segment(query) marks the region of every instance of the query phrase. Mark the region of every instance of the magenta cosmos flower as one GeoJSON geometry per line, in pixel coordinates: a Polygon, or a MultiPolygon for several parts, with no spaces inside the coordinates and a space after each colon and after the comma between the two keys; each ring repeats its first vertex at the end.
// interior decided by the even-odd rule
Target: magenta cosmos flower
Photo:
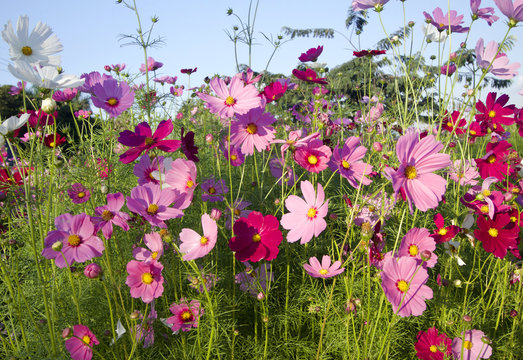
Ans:
{"type": "Polygon", "coordinates": [[[510,219],[510,215],[506,213],[497,213],[494,217],[494,219],[486,218],[482,215],[478,216],[477,221],[478,229],[474,230],[474,234],[475,238],[481,241],[483,248],[488,252],[499,258],[504,258],[508,250],[517,248],[520,228],[510,219]]]}
{"type": "Polygon", "coordinates": [[[437,243],[443,243],[447,242],[451,240],[461,231],[460,227],[454,225],[446,226],[445,228],[445,224],[443,216],[438,212],[433,219],[437,229],[435,232],[430,235],[435,241],[437,243]]]}
{"type": "Polygon", "coordinates": [[[518,22],[523,21],[523,0],[494,0],[497,6],[502,13],[509,18],[509,26],[515,26],[518,22]]]}
{"type": "Polygon", "coordinates": [[[163,265],[156,261],[148,262],[149,263],[132,260],[126,265],[128,276],[125,283],[131,288],[130,293],[133,298],[141,298],[144,303],[148,303],[161,296],[164,290],[163,284],[164,279],[161,273],[163,269],[163,265]]]}
{"type": "Polygon", "coordinates": [[[491,73],[499,78],[507,80],[515,77],[518,73],[517,69],[521,66],[520,63],[515,63],[509,64],[509,57],[504,53],[500,52],[498,53],[499,44],[494,41],[490,41],[485,48],[483,38],[480,38],[477,43],[475,49],[477,63],[479,67],[491,73]]]}
{"type": "Polygon", "coordinates": [[[160,185],[152,184],[147,184],[135,187],[131,191],[131,196],[127,198],[127,206],[129,210],[144,217],[151,225],[163,228],[168,228],[164,220],[181,217],[183,216],[183,211],[179,208],[184,200],[184,196],[175,190],[169,189],[161,189],[160,185]],[[171,208],[169,206],[174,203],[175,207],[171,208]]]}
{"type": "Polygon", "coordinates": [[[489,177],[494,177],[501,181],[504,181],[506,176],[512,174],[514,170],[506,161],[506,157],[510,152],[509,148],[513,146],[508,142],[504,140],[496,143],[488,142],[486,149],[486,153],[484,157],[480,159],[475,159],[476,164],[478,167],[481,178],[485,179],[489,177]]]}
{"type": "Polygon", "coordinates": [[[445,192],[447,183],[445,179],[440,176],[432,173],[434,171],[445,168],[451,164],[450,155],[446,154],[440,154],[439,152],[444,146],[431,135],[419,140],[417,131],[408,131],[407,134],[400,137],[397,143],[396,152],[400,165],[397,171],[391,173],[393,188],[396,194],[403,188],[405,192],[409,205],[410,211],[413,212],[412,201],[420,211],[425,211],[436,208],[441,200],[445,192]]]}
{"type": "Polygon", "coordinates": [[[180,304],[173,303],[170,308],[171,313],[175,316],[167,318],[166,321],[167,325],[170,326],[173,332],[177,332],[181,330],[185,332],[198,327],[199,318],[204,314],[204,310],[201,306],[199,301],[193,300],[188,304],[185,298],[180,298],[180,304]]]}
{"type": "Polygon", "coordinates": [[[134,165],[133,169],[133,173],[138,179],[138,185],[144,185],[148,183],[159,184],[159,180],[154,177],[154,172],[159,170],[161,166],[163,171],[163,165],[164,157],[158,156],[151,160],[149,155],[145,153],[145,155],[141,157],[139,162],[134,165]]]}
{"type": "Polygon", "coordinates": [[[377,11],[381,11],[381,8],[382,10],[384,4],[385,4],[390,0],[353,0],[352,3],[352,7],[353,11],[361,11],[372,8],[376,9],[377,11]]]}
{"type": "Polygon", "coordinates": [[[369,185],[372,181],[365,176],[368,175],[372,172],[373,166],[360,161],[365,155],[367,151],[366,147],[360,145],[360,138],[350,136],[345,142],[344,146],[340,149],[336,146],[329,164],[330,169],[334,171],[338,170],[341,175],[348,181],[351,186],[357,188],[361,185],[369,185]]]}
{"type": "Polygon", "coordinates": [[[249,110],[262,106],[261,99],[257,90],[253,85],[244,85],[243,81],[236,77],[232,78],[229,89],[227,87],[225,81],[220,78],[216,77],[211,80],[209,84],[211,88],[215,93],[217,97],[202,93],[197,93],[198,97],[204,101],[211,112],[223,119],[230,118],[237,114],[246,114],[249,110]]]}
{"type": "Polygon", "coordinates": [[[503,125],[507,125],[508,126],[513,124],[515,120],[514,116],[516,109],[515,104],[506,105],[509,100],[509,96],[507,94],[503,94],[498,98],[496,92],[490,92],[487,96],[485,104],[480,99],[476,104],[476,110],[475,119],[480,122],[486,124],[492,131],[500,134],[504,132],[503,125]]]}
{"type": "Polygon", "coordinates": [[[134,100],[134,93],[126,82],[122,81],[120,83],[115,79],[111,78],[105,80],[101,83],[95,84],[93,88],[93,95],[91,99],[93,103],[96,107],[104,109],[108,113],[110,117],[117,117],[131,106],[134,100]]]}
{"type": "Polygon", "coordinates": [[[409,230],[402,240],[398,250],[398,256],[404,257],[402,256],[413,258],[417,261],[418,265],[423,264],[424,267],[434,267],[437,262],[437,256],[434,252],[436,248],[436,242],[430,235],[429,231],[425,228],[414,228],[409,230]],[[430,257],[424,261],[422,259],[422,255],[429,255],[430,257]]]}
{"type": "Polygon", "coordinates": [[[236,221],[233,228],[235,236],[229,240],[229,246],[231,250],[235,252],[235,256],[238,261],[251,261],[256,262],[263,259],[270,261],[276,258],[279,251],[278,247],[282,240],[282,234],[279,228],[279,223],[277,218],[272,215],[263,216],[260,212],[252,211],[248,216],[248,218],[242,217],[236,221]]]}
{"type": "Polygon", "coordinates": [[[319,46],[316,48],[311,48],[306,52],[301,54],[298,59],[302,62],[315,62],[321,54],[323,50],[323,46],[319,46]]]}
{"type": "Polygon", "coordinates": [[[154,58],[150,57],[147,58],[147,62],[146,64],[142,64],[139,70],[140,72],[144,73],[147,71],[154,71],[162,67],[163,65],[163,63],[155,61],[154,58]]]}
{"type": "Polygon", "coordinates": [[[481,0],[470,0],[470,4],[472,12],[472,18],[475,20],[479,18],[483,19],[491,26],[494,22],[498,20],[499,18],[498,16],[494,15],[494,8],[490,7],[478,9],[481,4],[481,0]]]}
{"type": "Polygon", "coordinates": [[[265,87],[262,93],[267,103],[269,103],[273,101],[276,101],[282,97],[285,93],[288,85],[279,81],[274,81],[265,87]]]}
{"type": "Polygon", "coordinates": [[[488,359],[492,354],[492,347],[488,344],[490,341],[481,330],[476,330],[474,329],[463,332],[461,337],[454,338],[452,342],[452,352],[455,358],[456,359],[469,360],[488,359]]]}
{"type": "Polygon", "coordinates": [[[285,229],[290,230],[287,236],[287,242],[295,242],[301,239],[300,243],[304,244],[310,241],[313,237],[318,237],[325,229],[327,225],[324,219],[328,211],[328,200],[324,202],[325,195],[322,185],[318,183],[318,190],[316,195],[313,184],[308,181],[302,181],[300,185],[304,198],[303,199],[295,195],[290,195],[285,202],[286,207],[290,212],[282,216],[281,224],[285,229]]]}
{"type": "Polygon", "coordinates": [[[86,188],[80,183],[75,183],[68,189],[67,190],[68,196],[69,196],[73,203],[78,204],[87,202],[90,198],[90,191],[86,188]]]}
{"type": "Polygon", "coordinates": [[[79,325],[74,325],[72,335],[70,338],[65,341],[65,346],[67,350],[70,354],[73,360],[91,360],[93,355],[92,347],[95,345],[99,345],[99,342],[94,334],[90,331],[88,327],[84,325],[78,324],[79,325]]]}
{"type": "Polygon", "coordinates": [[[181,244],[180,247],[180,252],[184,254],[183,259],[185,261],[201,258],[208,254],[215,246],[217,238],[218,230],[216,222],[207,214],[203,214],[201,219],[203,231],[203,236],[191,229],[185,228],[181,230],[180,237],[181,244]]]}
{"type": "Polygon", "coordinates": [[[340,269],[341,263],[340,261],[335,261],[331,266],[331,258],[327,255],[323,255],[321,265],[317,257],[311,257],[309,260],[309,264],[302,265],[309,275],[316,278],[328,278],[333,277],[340,274],[344,272],[344,268],[340,269]]]}
{"type": "Polygon", "coordinates": [[[101,229],[104,236],[107,240],[112,237],[113,229],[113,224],[121,228],[125,231],[129,231],[129,226],[127,222],[131,219],[127,213],[120,211],[125,202],[124,195],[121,193],[116,193],[114,194],[107,194],[107,205],[95,208],[95,214],[99,216],[91,218],[96,228],[96,233],[101,229]]]}
{"type": "Polygon", "coordinates": [[[409,257],[402,257],[398,258],[390,257],[385,261],[381,275],[382,281],[382,287],[388,300],[391,304],[395,313],[402,317],[406,317],[411,315],[418,316],[422,314],[426,308],[425,300],[433,298],[433,290],[424,284],[428,281],[428,274],[426,269],[418,265],[416,260],[409,257]]]}
{"type": "Polygon", "coordinates": [[[164,248],[162,239],[160,234],[156,232],[144,235],[144,243],[147,247],[147,249],[140,247],[136,247],[133,251],[133,256],[136,260],[145,262],[146,263],[157,261],[160,259],[163,254],[164,248]]]}
{"type": "Polygon", "coordinates": [[[48,259],[54,259],[56,264],[59,268],[63,268],[76,262],[82,263],[95,257],[101,256],[104,249],[104,245],[101,239],[96,236],[95,232],[95,228],[89,216],[83,213],[78,215],[73,215],[66,213],[55,218],[55,225],[57,230],[49,231],[45,239],[45,247],[42,252],[42,256],[48,259]],[[61,248],[59,251],[52,249],[61,248]],[[55,243],[61,243],[60,247],[55,243]]]}
{"type": "Polygon", "coordinates": [[[102,84],[104,80],[111,79],[115,80],[112,76],[104,74],[102,75],[98,72],[93,72],[89,73],[85,73],[80,76],[80,78],[86,79],[85,80],[84,84],[78,87],[77,86],[78,91],[89,93],[92,95],[94,94],[94,88],[96,84],[102,84]]]}
{"type": "Polygon", "coordinates": [[[463,27],[459,24],[462,24],[464,15],[457,15],[457,11],[453,10],[444,14],[441,8],[437,7],[432,13],[432,16],[426,12],[423,13],[427,21],[437,28],[441,32],[450,29],[450,32],[463,33],[467,32],[470,29],[467,27],[463,27]]]}
{"type": "Polygon", "coordinates": [[[444,333],[439,334],[438,330],[435,326],[425,331],[420,331],[417,336],[417,341],[415,345],[416,355],[420,360],[444,360],[445,357],[449,359],[452,354],[451,349],[452,340],[444,333]]]}
{"type": "Polygon", "coordinates": [[[318,173],[326,169],[329,161],[332,155],[332,151],[328,146],[324,145],[321,139],[315,139],[308,142],[303,146],[301,146],[295,150],[294,154],[294,158],[296,162],[306,170],[314,173],[318,173]]]}
{"type": "Polygon", "coordinates": [[[175,152],[181,145],[181,140],[162,140],[172,132],[173,128],[172,119],[161,121],[153,134],[148,122],[142,122],[135,127],[135,132],[128,130],[121,132],[118,141],[123,145],[132,147],[120,156],[120,161],[125,164],[129,163],[133,161],[144,152],[146,153],[150,150],[154,148],[167,152],[175,152]]]}
{"type": "Polygon", "coordinates": [[[292,72],[295,77],[303,81],[308,82],[326,85],[329,82],[325,80],[327,79],[325,78],[318,78],[317,74],[314,70],[307,68],[307,69],[303,71],[296,69],[295,68],[292,72]]]}
{"type": "Polygon", "coordinates": [[[267,148],[267,147],[274,138],[275,131],[271,124],[277,120],[269,113],[265,113],[263,109],[259,107],[250,110],[248,113],[236,116],[238,120],[232,123],[231,128],[231,145],[241,146],[242,153],[246,155],[253,155],[255,146],[259,153],[267,148]]]}

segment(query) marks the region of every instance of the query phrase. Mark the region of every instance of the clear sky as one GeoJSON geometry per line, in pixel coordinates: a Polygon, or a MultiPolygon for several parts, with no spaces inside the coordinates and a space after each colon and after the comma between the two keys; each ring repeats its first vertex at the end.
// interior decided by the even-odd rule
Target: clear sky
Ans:
{"type": "MultiPolygon", "coordinates": [[[[249,0],[136,0],[143,26],[146,30],[150,26],[152,16],[158,16],[159,20],[153,31],[153,37],[161,36],[165,42],[161,47],[150,49],[148,54],[165,65],[159,71],[160,75],[178,76],[178,84],[186,84],[187,77],[179,72],[180,68],[198,67],[198,71],[191,76],[191,86],[201,84],[203,78],[214,74],[231,75],[235,74],[235,66],[233,45],[225,31],[240,23],[237,19],[226,14],[229,7],[243,19],[247,20],[249,0]]],[[[105,64],[126,63],[128,71],[137,72],[144,59],[143,52],[136,46],[121,46],[126,41],[119,41],[119,34],[131,34],[137,30],[137,22],[135,14],[123,5],[109,0],[20,0],[4,2],[0,16],[0,25],[6,24],[10,19],[15,27],[19,15],[29,15],[31,30],[38,21],[49,24],[65,48],[60,54],[65,72],[77,75],[95,70],[102,72],[105,64]]],[[[279,35],[283,26],[298,28],[332,27],[348,38],[351,34],[343,27],[351,1],[333,0],[316,1],[308,0],[260,0],[254,31],[257,45],[253,49],[252,69],[259,71],[264,69],[273,49],[262,33],[269,37],[279,35]]],[[[289,74],[298,63],[297,57],[311,47],[324,45],[324,51],[319,60],[331,68],[350,60],[354,49],[342,35],[336,34],[334,39],[301,38],[285,43],[276,53],[268,69],[274,73],[289,74]]],[[[421,27],[424,20],[423,11],[431,12],[437,5],[447,11],[449,2],[451,8],[466,16],[464,26],[470,23],[470,8],[468,0],[405,0],[407,21],[415,21],[415,49],[419,49],[423,38],[421,27]]],[[[469,43],[472,48],[479,37],[500,42],[507,28],[505,17],[497,9],[493,0],[483,0],[482,7],[493,6],[501,19],[490,28],[484,20],[475,21],[469,43]]],[[[403,25],[403,7],[399,0],[391,0],[385,7],[382,16],[387,32],[393,32],[403,25]]],[[[362,50],[373,48],[378,40],[385,37],[377,15],[372,12],[370,22],[359,41],[362,50]]],[[[9,59],[8,45],[0,40],[0,84],[14,84],[17,80],[6,70],[9,59]]],[[[523,76],[519,75],[508,92],[513,102],[522,105],[523,98],[516,93],[523,88],[523,76]]],[[[512,61],[523,63],[523,46],[519,44],[508,54],[512,61]]],[[[240,63],[248,63],[247,47],[240,43],[238,56],[240,63]]],[[[451,47],[455,50],[465,38],[465,34],[454,34],[451,47]]],[[[512,30],[511,34],[520,37],[522,33],[522,26],[512,30]]],[[[437,51],[437,44],[430,44],[428,49],[430,53],[437,51]]],[[[354,34],[353,43],[358,44],[358,39],[354,34]]]]}

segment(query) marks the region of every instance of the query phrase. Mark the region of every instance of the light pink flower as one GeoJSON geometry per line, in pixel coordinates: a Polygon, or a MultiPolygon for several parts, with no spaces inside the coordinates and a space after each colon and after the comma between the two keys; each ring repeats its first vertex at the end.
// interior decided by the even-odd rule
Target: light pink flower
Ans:
{"type": "Polygon", "coordinates": [[[91,217],[91,219],[95,225],[97,233],[101,229],[103,234],[106,239],[110,239],[112,237],[113,229],[113,224],[121,228],[125,231],[129,231],[129,226],[127,222],[131,219],[127,213],[120,211],[125,202],[123,194],[119,193],[115,194],[107,194],[107,205],[95,208],[95,213],[100,216],[95,217],[91,217]]]}
{"type": "Polygon", "coordinates": [[[372,181],[365,176],[368,175],[372,172],[373,166],[366,163],[360,160],[365,156],[367,151],[366,147],[360,145],[360,138],[350,136],[346,141],[342,149],[340,149],[337,145],[334,150],[333,155],[329,163],[329,166],[332,171],[338,170],[341,175],[348,181],[351,186],[357,188],[361,185],[369,185],[372,181]]]}
{"type": "Polygon", "coordinates": [[[519,63],[515,63],[509,64],[509,58],[505,53],[499,52],[498,54],[498,42],[490,41],[485,48],[483,38],[480,38],[477,43],[475,49],[477,63],[479,67],[491,73],[499,78],[507,80],[515,77],[518,73],[517,69],[522,65],[519,63]]]}
{"type": "Polygon", "coordinates": [[[181,230],[180,237],[181,244],[180,247],[180,252],[184,254],[183,259],[185,261],[201,258],[208,254],[215,246],[217,239],[218,230],[216,222],[207,214],[203,214],[201,218],[203,231],[203,235],[200,235],[192,229],[185,228],[181,230]]]}
{"type": "Polygon", "coordinates": [[[489,340],[481,330],[472,329],[474,330],[469,330],[462,333],[462,337],[457,337],[452,340],[452,352],[455,358],[456,359],[469,360],[488,359],[492,354],[492,347],[488,344],[489,340]]]}
{"type": "Polygon", "coordinates": [[[253,155],[255,147],[260,152],[266,149],[273,139],[275,131],[271,124],[277,120],[269,113],[265,113],[262,107],[252,109],[247,113],[243,115],[236,115],[237,121],[232,123],[231,128],[231,145],[241,146],[242,153],[246,155],[253,155]]]}
{"type": "Polygon", "coordinates": [[[163,254],[164,248],[162,239],[159,233],[155,232],[144,235],[144,242],[148,249],[141,247],[136,247],[133,251],[133,256],[136,260],[141,261],[148,263],[149,262],[158,261],[163,254]]]}
{"type": "Polygon", "coordinates": [[[309,260],[309,264],[302,265],[309,275],[316,278],[328,278],[333,277],[344,272],[344,268],[340,269],[341,263],[340,261],[335,261],[331,266],[331,258],[327,255],[323,255],[321,265],[317,257],[311,257],[309,260]]]}
{"type": "Polygon", "coordinates": [[[196,183],[197,173],[197,169],[194,161],[178,158],[172,162],[169,158],[165,160],[164,165],[166,173],[164,179],[163,187],[173,189],[181,194],[184,200],[178,207],[180,209],[186,209],[192,202],[194,192],[198,184],[196,183]]]}

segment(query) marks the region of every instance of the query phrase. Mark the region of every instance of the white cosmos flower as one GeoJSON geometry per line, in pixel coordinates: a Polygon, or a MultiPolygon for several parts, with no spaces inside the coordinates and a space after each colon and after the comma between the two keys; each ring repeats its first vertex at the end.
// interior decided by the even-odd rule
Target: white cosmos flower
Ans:
{"type": "Polygon", "coordinates": [[[429,23],[430,24],[424,24],[423,27],[423,32],[426,36],[426,40],[430,40],[432,42],[442,42],[446,40],[447,36],[448,36],[446,31],[441,32],[433,25],[429,23]]]}
{"type": "Polygon", "coordinates": [[[2,123],[0,125],[0,147],[3,146],[3,145],[5,141],[5,137],[10,133],[22,127],[28,120],[30,116],[30,115],[26,113],[19,117],[15,116],[13,116],[9,118],[2,123]]]}
{"type": "Polygon", "coordinates": [[[6,24],[2,33],[2,37],[10,46],[9,52],[12,61],[22,61],[30,64],[51,65],[60,65],[60,60],[59,56],[52,56],[64,49],[57,36],[52,33],[52,29],[48,26],[39,22],[29,35],[29,20],[27,15],[18,17],[15,33],[11,20],[6,24]]]}
{"type": "Polygon", "coordinates": [[[36,86],[49,89],[66,88],[74,88],[84,84],[85,80],[72,75],[60,74],[55,66],[47,66],[41,67],[37,65],[33,66],[24,62],[15,62],[14,65],[9,64],[8,69],[12,75],[21,80],[31,83],[36,86]]]}

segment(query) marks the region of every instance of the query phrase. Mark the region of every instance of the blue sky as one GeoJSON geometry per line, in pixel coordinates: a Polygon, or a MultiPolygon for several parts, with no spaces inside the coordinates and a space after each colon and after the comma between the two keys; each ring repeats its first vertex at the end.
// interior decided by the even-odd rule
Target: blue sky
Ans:
{"type": "MultiPolygon", "coordinates": [[[[62,42],[65,50],[60,54],[65,72],[77,75],[95,70],[102,72],[105,64],[126,63],[128,71],[137,72],[144,59],[143,52],[136,46],[123,46],[118,35],[134,33],[137,28],[136,15],[124,6],[113,1],[103,0],[76,1],[66,0],[42,1],[38,0],[6,1],[0,14],[0,24],[6,24],[9,19],[15,25],[19,15],[29,15],[31,29],[39,21],[47,23],[62,42]]],[[[182,68],[198,67],[198,71],[191,76],[191,85],[199,85],[204,77],[218,73],[224,75],[234,75],[235,69],[233,45],[225,32],[239,23],[235,17],[226,14],[228,8],[232,8],[244,21],[247,17],[249,0],[195,0],[191,1],[169,0],[137,0],[143,27],[148,28],[152,16],[159,16],[159,21],[153,30],[153,37],[162,36],[165,42],[163,46],[149,50],[149,55],[165,64],[159,71],[160,75],[178,75],[178,84],[186,84],[187,78],[178,71],[182,68]]],[[[275,37],[280,34],[283,26],[298,28],[331,27],[350,38],[350,33],[345,29],[344,24],[350,1],[332,0],[323,1],[301,0],[260,0],[255,27],[256,44],[253,49],[253,69],[260,71],[264,69],[273,49],[262,34],[275,37]]],[[[319,60],[332,68],[351,59],[353,48],[343,36],[336,34],[334,39],[301,38],[285,43],[277,52],[268,68],[270,72],[289,74],[298,63],[297,57],[311,47],[324,45],[324,51],[319,60]]],[[[407,20],[415,21],[415,50],[420,48],[423,36],[421,32],[424,11],[431,12],[437,5],[447,11],[449,1],[406,0],[405,4],[407,20]]],[[[491,40],[501,41],[506,29],[505,18],[497,9],[493,0],[484,0],[482,6],[493,6],[501,19],[490,28],[483,20],[475,22],[469,43],[472,48],[481,35],[487,42],[491,40]]],[[[391,0],[385,7],[382,15],[387,31],[393,32],[403,25],[403,10],[401,1],[391,0]]],[[[372,12],[370,22],[359,41],[362,49],[373,48],[376,42],[384,36],[378,17],[372,12]]],[[[9,60],[8,45],[0,40],[0,84],[12,84],[17,82],[6,69],[9,60]]],[[[452,9],[464,14],[465,26],[470,22],[469,0],[450,1],[452,9]]],[[[515,103],[522,105],[523,98],[516,93],[523,88],[523,76],[519,75],[508,92],[515,103]]],[[[523,59],[523,47],[519,44],[508,54],[511,59],[523,59]]],[[[248,63],[247,46],[239,44],[239,63],[248,63]]],[[[453,37],[451,46],[454,50],[465,38],[465,34],[457,34],[453,37]]],[[[517,37],[522,35],[522,31],[520,26],[510,32],[517,37]]],[[[429,53],[437,52],[437,44],[430,44],[428,48],[429,53]]],[[[357,36],[353,36],[353,43],[358,44],[357,36]]]]}

